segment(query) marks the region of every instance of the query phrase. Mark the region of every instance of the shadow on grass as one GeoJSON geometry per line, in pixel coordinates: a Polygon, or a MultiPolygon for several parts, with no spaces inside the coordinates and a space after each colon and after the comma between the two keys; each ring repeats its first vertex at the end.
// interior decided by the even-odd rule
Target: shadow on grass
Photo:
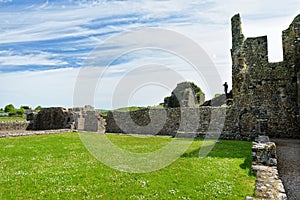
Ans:
{"type": "Polygon", "coordinates": [[[244,162],[239,166],[243,169],[249,169],[248,173],[249,175],[253,175],[251,171],[252,159],[252,151],[251,153],[252,142],[244,141],[222,140],[221,139],[220,143],[212,144],[208,146],[201,146],[201,145],[204,140],[202,139],[195,139],[196,144],[199,143],[199,145],[194,145],[184,153],[181,157],[199,157],[199,155],[200,149],[205,151],[205,148],[210,149],[212,150],[207,154],[207,157],[224,158],[244,158],[244,162]]]}

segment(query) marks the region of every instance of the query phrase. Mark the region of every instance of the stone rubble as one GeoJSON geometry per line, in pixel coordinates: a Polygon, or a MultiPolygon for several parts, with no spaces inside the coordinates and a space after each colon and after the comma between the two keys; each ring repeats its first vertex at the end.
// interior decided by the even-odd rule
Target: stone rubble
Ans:
{"type": "Polygon", "coordinates": [[[255,193],[256,197],[254,198],[250,197],[246,197],[247,200],[253,199],[260,200],[287,200],[287,198],[283,184],[278,174],[277,165],[276,145],[272,142],[270,142],[268,136],[258,136],[252,144],[252,170],[255,175],[256,173],[257,181],[256,179],[255,193]]]}

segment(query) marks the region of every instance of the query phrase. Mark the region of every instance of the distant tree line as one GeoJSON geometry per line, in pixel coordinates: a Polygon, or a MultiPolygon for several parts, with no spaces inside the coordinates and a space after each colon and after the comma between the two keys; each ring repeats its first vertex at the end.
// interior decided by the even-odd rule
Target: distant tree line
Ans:
{"type": "MultiPolygon", "coordinates": [[[[16,108],[13,104],[9,104],[5,106],[3,110],[3,108],[0,109],[0,112],[4,113],[8,113],[9,116],[23,116],[25,114],[25,110],[31,110],[33,109],[28,106],[21,106],[20,108],[16,108]]],[[[37,106],[34,110],[41,110],[42,108],[41,106],[37,106]]]]}

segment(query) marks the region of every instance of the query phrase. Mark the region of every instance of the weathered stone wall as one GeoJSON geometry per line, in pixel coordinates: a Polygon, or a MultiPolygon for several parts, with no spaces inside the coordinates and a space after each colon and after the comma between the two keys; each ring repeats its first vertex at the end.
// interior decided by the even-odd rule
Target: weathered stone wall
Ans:
{"type": "Polygon", "coordinates": [[[86,106],[81,108],[77,108],[67,109],[60,107],[43,108],[42,110],[37,113],[33,113],[27,116],[27,118],[30,122],[29,127],[28,125],[27,130],[45,130],[64,129],[68,129],[82,131],[100,132],[103,133],[105,132],[105,121],[102,117],[99,112],[95,111],[93,107],[89,106],[86,106]]]}
{"type": "Polygon", "coordinates": [[[104,133],[105,131],[105,124],[106,126],[105,120],[100,114],[100,113],[90,106],[86,106],[84,107],[79,107],[71,109],[70,109],[74,114],[74,129],[78,130],[79,131],[87,131],[104,133]]]}
{"type": "Polygon", "coordinates": [[[235,130],[236,126],[231,113],[234,112],[230,107],[225,108],[215,107],[201,107],[199,108],[182,108],[154,109],[145,109],[141,110],[124,112],[118,111],[109,112],[105,118],[107,123],[106,128],[106,133],[117,133],[140,134],[150,134],[178,136],[182,137],[191,135],[197,137],[204,137],[208,133],[213,135],[214,133],[222,133],[220,138],[226,139],[247,140],[254,140],[254,138],[258,136],[259,132],[247,132],[239,133],[238,130],[235,130]]]}
{"type": "Polygon", "coordinates": [[[147,134],[170,135],[174,136],[178,132],[182,131],[183,132],[206,132],[208,129],[210,121],[210,117],[212,108],[210,107],[205,107],[203,108],[184,108],[150,109],[146,109],[134,111],[126,112],[117,111],[109,112],[106,117],[106,132],[117,133],[147,134]],[[186,119],[192,119],[190,120],[184,120],[186,119]]]}
{"type": "MultiPolygon", "coordinates": [[[[246,109],[241,111],[239,109],[232,107],[227,107],[223,108],[219,107],[208,107],[192,108],[182,108],[154,109],[146,109],[134,111],[118,111],[108,112],[108,115],[104,117],[106,121],[106,133],[149,134],[179,136],[179,133],[183,138],[185,133],[187,135],[191,134],[196,137],[203,137],[210,132],[221,132],[220,138],[224,139],[243,140],[254,140],[257,136],[266,134],[265,120],[257,121],[256,117],[259,113],[256,111],[246,109]],[[224,114],[225,119],[217,115],[212,113],[218,111],[224,114]],[[236,117],[235,113],[244,113],[241,118],[236,117]]],[[[295,135],[284,132],[282,135],[275,135],[279,137],[296,137],[295,135]]]]}
{"type": "MultiPolygon", "coordinates": [[[[252,171],[256,174],[257,178],[256,182],[255,191],[256,199],[284,200],[288,199],[287,198],[283,184],[279,177],[277,167],[277,163],[276,146],[274,142],[270,142],[268,136],[261,136],[256,138],[252,145],[252,171]]],[[[255,199],[253,198],[247,198],[250,199],[255,199]]]]}
{"type": "Polygon", "coordinates": [[[25,121],[27,122],[0,122],[0,131],[7,131],[22,130],[26,130],[29,124],[29,122],[25,121]]]}
{"type": "Polygon", "coordinates": [[[236,14],[232,19],[232,47],[231,51],[232,57],[232,69],[233,93],[234,101],[233,110],[231,118],[235,121],[237,127],[233,127],[237,132],[242,133],[258,131],[272,137],[287,137],[300,138],[299,115],[299,89],[300,85],[298,76],[299,71],[300,43],[300,16],[297,16],[288,29],[283,32],[283,39],[284,61],[275,63],[268,63],[267,37],[265,36],[254,38],[244,38],[242,32],[240,16],[236,14]]]}
{"type": "Polygon", "coordinates": [[[29,127],[28,125],[28,130],[44,130],[63,129],[72,128],[72,124],[74,120],[74,117],[72,112],[71,112],[67,109],[60,107],[52,107],[50,108],[44,108],[40,111],[38,113],[34,113],[27,116],[27,118],[30,122],[29,127]]]}

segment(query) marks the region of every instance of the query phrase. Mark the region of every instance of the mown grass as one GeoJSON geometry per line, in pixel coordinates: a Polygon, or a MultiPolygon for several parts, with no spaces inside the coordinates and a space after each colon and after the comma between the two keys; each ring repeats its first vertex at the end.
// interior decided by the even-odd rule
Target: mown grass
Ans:
{"type": "MultiPolygon", "coordinates": [[[[201,158],[197,155],[204,140],[195,140],[187,151],[175,162],[163,169],[149,173],[126,173],[109,168],[98,161],[87,151],[76,133],[66,133],[57,135],[48,135],[27,137],[7,138],[0,139],[0,199],[244,199],[248,195],[253,195],[255,181],[255,177],[249,174],[251,163],[251,142],[222,141],[222,144],[215,145],[213,149],[207,157],[201,158]]],[[[112,142],[120,147],[133,152],[145,152],[154,151],[172,140],[168,137],[137,137],[121,135],[112,135],[107,135],[112,142]]]]}
{"type": "Polygon", "coordinates": [[[4,122],[17,121],[26,121],[26,118],[18,117],[0,117],[0,122],[4,122]]]}

